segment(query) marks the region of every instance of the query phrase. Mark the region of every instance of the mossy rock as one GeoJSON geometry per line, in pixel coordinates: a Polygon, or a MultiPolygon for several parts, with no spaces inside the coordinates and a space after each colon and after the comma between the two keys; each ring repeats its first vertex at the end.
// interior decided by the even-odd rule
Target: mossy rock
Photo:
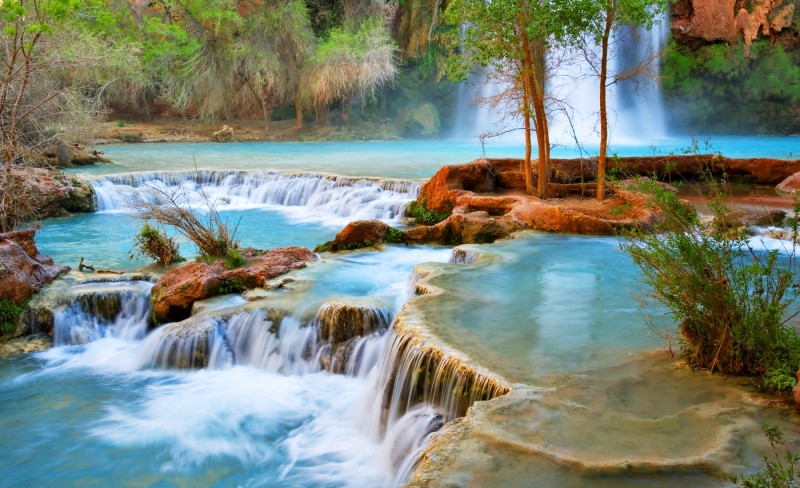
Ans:
{"type": "Polygon", "coordinates": [[[424,103],[419,105],[402,109],[399,112],[395,122],[399,132],[405,137],[430,137],[438,135],[440,130],[440,120],[438,112],[435,106],[431,103],[424,103]]]}

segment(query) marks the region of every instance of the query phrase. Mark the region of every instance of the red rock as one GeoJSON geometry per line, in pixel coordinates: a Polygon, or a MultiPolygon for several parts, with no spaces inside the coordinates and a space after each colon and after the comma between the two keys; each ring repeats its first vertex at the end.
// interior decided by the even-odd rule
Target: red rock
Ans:
{"type": "Polygon", "coordinates": [[[253,250],[246,250],[243,254],[248,261],[247,266],[226,271],[222,261],[217,261],[212,264],[200,262],[192,262],[170,270],[155,284],[151,292],[154,317],[160,323],[182,320],[190,315],[193,304],[199,300],[219,295],[232,289],[239,290],[250,289],[264,286],[269,280],[295,269],[305,267],[307,262],[316,260],[316,255],[308,249],[299,247],[277,248],[263,254],[253,250]]]}
{"type": "Polygon", "coordinates": [[[737,38],[737,32],[735,18],[735,0],[683,0],[673,9],[672,28],[673,35],[677,40],[698,39],[709,42],[714,41],[729,41],[737,38]]]}
{"type": "Polygon", "coordinates": [[[795,407],[798,412],[800,412],[800,369],[797,370],[796,376],[797,382],[793,390],[793,398],[795,403],[795,407]]]}
{"type": "Polygon", "coordinates": [[[800,189],[800,171],[787,177],[776,186],[776,189],[781,192],[788,193],[793,193],[800,189]]]}
{"type": "Polygon", "coordinates": [[[39,254],[34,242],[34,230],[26,230],[0,234],[0,299],[10,300],[19,303],[29,298],[37,291],[63,273],[69,270],[69,267],[53,265],[52,258],[39,254]]]}
{"type": "Polygon", "coordinates": [[[380,220],[372,220],[351,222],[341,231],[336,235],[333,242],[339,247],[345,247],[349,244],[356,243],[363,243],[368,241],[375,243],[383,241],[389,226],[380,220]]]}

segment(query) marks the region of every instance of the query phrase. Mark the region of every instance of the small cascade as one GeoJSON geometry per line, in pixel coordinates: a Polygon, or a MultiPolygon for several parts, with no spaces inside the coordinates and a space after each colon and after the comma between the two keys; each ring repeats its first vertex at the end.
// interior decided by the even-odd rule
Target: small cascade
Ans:
{"type": "Polygon", "coordinates": [[[429,434],[437,431],[443,427],[445,422],[444,416],[437,410],[427,405],[420,404],[412,408],[387,431],[381,455],[382,460],[386,465],[387,471],[395,473],[393,486],[400,486],[409,478],[427,446],[426,440],[429,434]]]}
{"type": "Polygon", "coordinates": [[[386,346],[385,333],[390,323],[389,313],[383,308],[375,305],[352,305],[337,301],[324,304],[313,319],[306,323],[282,310],[259,308],[241,311],[228,317],[211,317],[211,312],[191,317],[183,321],[162,326],[147,337],[141,349],[140,360],[141,367],[222,369],[235,365],[247,365],[283,375],[303,375],[325,370],[333,373],[364,377],[377,363],[386,346]]]}
{"type": "Polygon", "coordinates": [[[454,264],[471,264],[475,262],[476,257],[475,253],[469,250],[462,248],[456,248],[452,249],[452,254],[449,263],[454,264]]]}
{"type": "Polygon", "coordinates": [[[144,337],[149,325],[150,315],[150,291],[152,283],[142,281],[115,284],[106,286],[95,284],[79,285],[70,290],[71,301],[67,308],[54,312],[54,345],[58,346],[89,343],[108,335],[128,341],[138,340],[144,337]]]}
{"type": "Polygon", "coordinates": [[[318,363],[329,372],[359,377],[364,377],[377,363],[386,345],[385,332],[391,323],[388,311],[381,306],[373,304],[352,304],[335,301],[326,303],[321,306],[312,322],[313,327],[318,331],[319,341],[322,345],[317,355],[318,363]]]}
{"type": "Polygon", "coordinates": [[[307,209],[309,214],[338,217],[353,220],[366,219],[397,220],[402,216],[405,205],[418,196],[419,184],[410,181],[366,178],[353,178],[317,173],[248,172],[240,171],[199,171],[195,173],[179,172],[154,172],[106,176],[93,182],[99,211],[124,211],[137,201],[158,202],[160,196],[178,191],[186,197],[188,205],[204,208],[205,196],[220,209],[233,209],[254,208],[266,206],[299,207],[307,209]]]}
{"type": "Polygon", "coordinates": [[[243,364],[286,375],[298,375],[312,373],[321,369],[314,359],[317,348],[316,331],[305,325],[295,317],[283,316],[283,312],[263,309],[241,312],[231,317],[220,326],[227,349],[227,354],[215,356],[210,366],[217,368],[237,364],[243,364]]]}
{"type": "Polygon", "coordinates": [[[220,341],[224,341],[224,336],[220,330],[219,320],[215,318],[196,318],[192,317],[183,321],[162,326],[150,333],[144,340],[139,353],[139,363],[142,368],[167,368],[188,369],[208,367],[211,361],[212,351],[216,352],[221,346],[220,341]]]}
{"type": "Polygon", "coordinates": [[[436,410],[446,422],[465,415],[466,411],[474,402],[490,399],[508,392],[510,388],[505,382],[474,367],[459,357],[422,339],[413,332],[394,332],[392,336],[389,348],[380,365],[376,383],[375,401],[372,406],[372,421],[371,432],[376,435],[389,430],[411,409],[420,405],[426,405],[436,410]]]}

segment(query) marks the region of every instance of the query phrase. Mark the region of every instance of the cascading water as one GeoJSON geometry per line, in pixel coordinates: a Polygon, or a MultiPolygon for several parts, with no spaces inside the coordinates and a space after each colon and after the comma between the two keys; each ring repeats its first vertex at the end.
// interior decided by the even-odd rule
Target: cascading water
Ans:
{"type": "Polygon", "coordinates": [[[93,181],[100,211],[126,211],[137,201],[148,199],[157,202],[165,196],[177,192],[186,200],[185,204],[201,209],[205,208],[205,199],[217,206],[218,210],[260,208],[264,207],[302,210],[307,218],[333,218],[343,221],[366,219],[379,219],[392,222],[399,220],[407,203],[418,196],[419,187],[417,183],[399,180],[364,179],[342,177],[316,173],[301,173],[220,171],[199,171],[195,173],[178,172],[144,173],[109,176],[93,181]]]}
{"type": "Polygon", "coordinates": [[[150,316],[150,291],[153,283],[145,282],[125,282],[106,285],[95,283],[75,286],[71,291],[74,297],[71,303],[65,309],[57,311],[54,315],[54,345],[83,344],[94,341],[106,336],[110,336],[129,341],[143,338],[147,332],[150,316]]]}
{"type": "MultiPolygon", "coordinates": [[[[197,314],[184,321],[160,326],[145,336],[149,315],[149,282],[116,282],[73,286],[69,294],[75,298],[68,308],[57,314],[56,325],[57,345],[96,342],[96,352],[107,337],[122,341],[114,353],[124,355],[115,362],[152,372],[199,368],[209,373],[250,368],[280,377],[309,378],[334,372],[356,379],[364,386],[356,411],[369,416],[358,421],[366,442],[376,442],[377,470],[385,475],[378,483],[374,477],[370,485],[400,485],[410,474],[431,433],[438,430],[449,420],[462,413],[472,400],[491,397],[478,385],[470,372],[460,381],[463,365],[425,353],[421,355],[399,344],[409,343],[388,330],[397,310],[388,310],[375,299],[338,297],[323,303],[311,319],[301,319],[305,304],[293,313],[229,300],[238,311],[223,307],[199,307],[197,314]],[[408,393],[418,387],[409,384],[409,371],[424,371],[428,377],[419,395],[408,393]],[[386,373],[402,369],[402,382],[386,373]],[[409,394],[409,398],[398,398],[398,391],[409,394]]],[[[126,425],[124,432],[101,425],[94,430],[97,436],[124,443],[134,436],[132,429],[148,432],[146,417],[160,415],[147,405],[142,419],[114,409],[106,421],[110,425],[126,425]]],[[[411,274],[400,302],[416,290],[416,274],[411,274]]],[[[284,480],[291,480],[291,464],[285,469],[284,480]]],[[[252,454],[234,454],[246,458],[252,454]]],[[[232,431],[230,436],[243,435],[232,431]]]]}

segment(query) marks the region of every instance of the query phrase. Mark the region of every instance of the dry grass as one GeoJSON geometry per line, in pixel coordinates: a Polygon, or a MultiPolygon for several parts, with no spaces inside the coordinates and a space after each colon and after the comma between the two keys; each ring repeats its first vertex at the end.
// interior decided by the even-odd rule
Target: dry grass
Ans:
{"type": "Polygon", "coordinates": [[[146,220],[151,219],[161,224],[173,227],[196,245],[202,255],[213,257],[222,257],[227,255],[229,250],[238,249],[238,240],[235,236],[238,224],[232,225],[226,220],[222,219],[214,205],[203,192],[206,209],[202,212],[205,216],[204,220],[197,216],[202,213],[191,208],[185,189],[181,188],[171,192],[159,189],[154,189],[158,196],[158,202],[138,202],[132,205],[139,217],[146,220]]]}

